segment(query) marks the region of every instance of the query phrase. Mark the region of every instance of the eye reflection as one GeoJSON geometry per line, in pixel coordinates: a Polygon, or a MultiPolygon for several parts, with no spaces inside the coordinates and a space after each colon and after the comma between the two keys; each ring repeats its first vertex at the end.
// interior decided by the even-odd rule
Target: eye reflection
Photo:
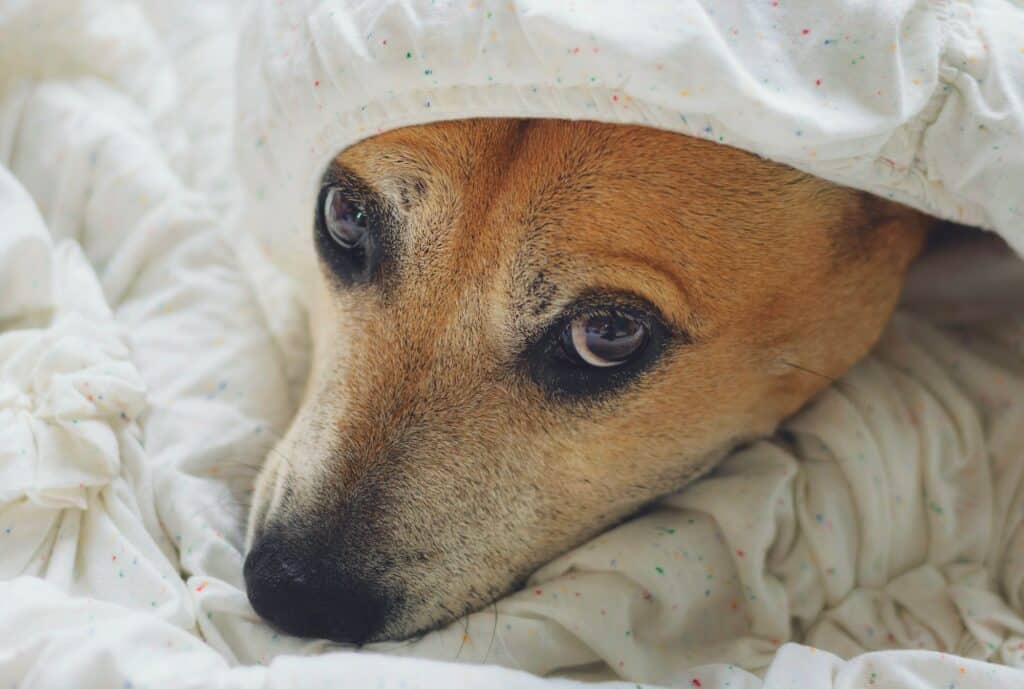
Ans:
{"type": "Polygon", "coordinates": [[[604,368],[619,366],[627,362],[643,350],[649,338],[649,326],[643,320],[616,311],[607,314],[585,315],[574,319],[566,328],[562,337],[562,347],[564,352],[570,359],[591,367],[604,368]]]}

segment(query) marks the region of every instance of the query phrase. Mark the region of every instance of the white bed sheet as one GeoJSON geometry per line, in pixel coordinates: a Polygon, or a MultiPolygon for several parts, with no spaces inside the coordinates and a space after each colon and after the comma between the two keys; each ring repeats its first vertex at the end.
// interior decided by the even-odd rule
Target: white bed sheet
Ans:
{"type": "MultiPolygon", "coordinates": [[[[1020,283],[1019,261],[1004,257],[1006,272],[995,286],[914,292],[911,307],[896,318],[876,351],[789,423],[777,437],[737,452],[713,475],[541,569],[526,588],[483,611],[413,642],[374,645],[360,652],[278,635],[252,614],[241,581],[242,518],[254,469],[287,423],[303,381],[306,339],[299,297],[258,243],[231,222],[240,194],[229,157],[236,32],[243,3],[210,1],[199,5],[107,0],[0,2],[0,679],[18,687],[541,686],[543,675],[717,689],[1024,687],[1024,307],[1011,298],[998,309],[978,309],[1020,283]]],[[[979,274],[992,275],[990,256],[979,274]]]]}

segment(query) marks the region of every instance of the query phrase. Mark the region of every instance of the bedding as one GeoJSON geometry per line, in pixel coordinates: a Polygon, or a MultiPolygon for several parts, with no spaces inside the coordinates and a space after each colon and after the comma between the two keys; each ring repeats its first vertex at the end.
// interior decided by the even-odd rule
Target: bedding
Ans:
{"type": "Polygon", "coordinates": [[[578,686],[582,681],[615,680],[621,687],[995,689],[1024,686],[1024,266],[1012,251],[1024,252],[1024,8],[1012,1],[677,3],[260,1],[0,0],[0,680],[13,687],[578,686]],[[648,124],[744,148],[830,179],[988,229],[1000,237],[949,247],[925,260],[908,286],[906,301],[874,352],[768,439],[736,451],[715,473],[540,569],[523,590],[423,638],[353,649],[278,635],[252,613],[241,578],[244,514],[258,463],[285,429],[303,387],[307,352],[301,275],[313,192],[324,163],[340,148],[382,129],[438,119],[486,115],[575,117],[648,124]]]}

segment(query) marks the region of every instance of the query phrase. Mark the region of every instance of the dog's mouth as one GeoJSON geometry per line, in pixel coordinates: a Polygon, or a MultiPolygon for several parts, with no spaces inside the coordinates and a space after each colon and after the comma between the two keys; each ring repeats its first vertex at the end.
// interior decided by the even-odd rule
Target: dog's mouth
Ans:
{"type": "Polygon", "coordinates": [[[490,604],[502,596],[523,586],[528,576],[520,575],[483,593],[472,587],[462,596],[448,601],[432,600],[425,594],[410,594],[388,583],[386,573],[368,571],[346,563],[337,553],[319,555],[314,552],[298,555],[304,547],[278,529],[256,540],[247,555],[243,571],[249,600],[256,613],[278,631],[299,637],[324,639],[338,643],[360,645],[375,641],[401,640],[426,634],[490,604]]]}
{"type": "Polygon", "coordinates": [[[754,438],[750,434],[735,438],[698,460],[686,463],[692,469],[649,499],[624,508],[594,528],[581,531],[564,542],[564,546],[545,553],[529,552],[525,547],[505,558],[460,552],[452,545],[446,555],[442,548],[431,551],[395,548],[385,534],[370,527],[331,529],[325,521],[317,524],[306,518],[301,524],[262,526],[256,530],[243,567],[247,593],[254,610],[275,629],[294,636],[326,639],[338,643],[362,645],[369,642],[402,640],[423,635],[483,608],[526,585],[532,571],[562,552],[644,513],[665,497],[711,470],[728,452],[754,438]],[[469,578],[467,570],[484,569],[487,564],[490,574],[469,578]],[[501,560],[506,565],[494,567],[501,560]],[[419,585],[429,581],[436,585],[419,585]]]}

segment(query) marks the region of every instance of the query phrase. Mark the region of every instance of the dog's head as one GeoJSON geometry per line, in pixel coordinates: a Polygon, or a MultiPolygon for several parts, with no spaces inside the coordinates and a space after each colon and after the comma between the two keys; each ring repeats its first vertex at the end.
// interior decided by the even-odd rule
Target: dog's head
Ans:
{"type": "Polygon", "coordinates": [[[287,632],[356,642],[409,636],[492,601],[547,560],[693,478],[743,439],[766,432],[864,354],[877,338],[897,298],[904,270],[919,248],[929,220],[914,212],[725,146],[648,128],[583,122],[493,119],[440,123],[391,131],[342,151],[326,172],[308,233],[320,259],[312,319],[315,353],[306,396],[289,432],[267,459],[256,487],[245,573],[250,599],[258,612],[287,632]]]}

